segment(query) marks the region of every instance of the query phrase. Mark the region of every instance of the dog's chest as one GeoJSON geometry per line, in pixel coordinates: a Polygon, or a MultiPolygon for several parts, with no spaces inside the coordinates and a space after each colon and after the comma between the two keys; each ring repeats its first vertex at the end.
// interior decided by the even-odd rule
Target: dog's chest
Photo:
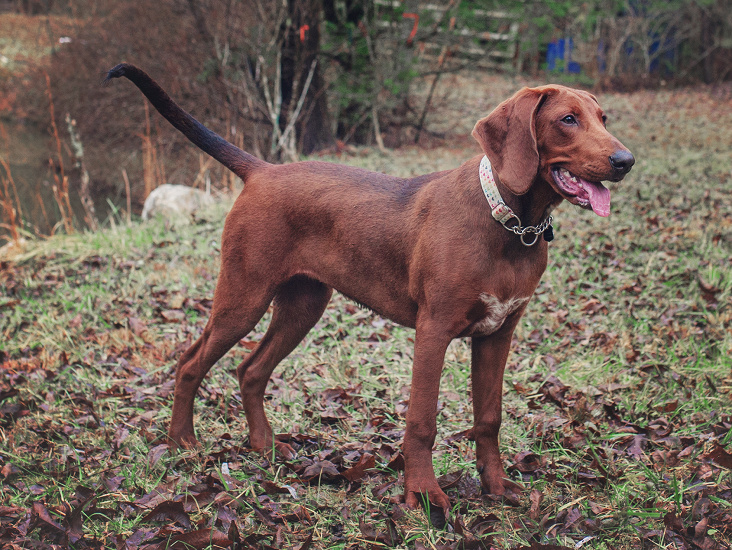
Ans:
{"type": "Polygon", "coordinates": [[[471,335],[480,336],[486,336],[492,334],[502,327],[507,318],[529,301],[530,297],[513,297],[506,300],[501,300],[493,295],[484,293],[480,295],[480,299],[485,308],[484,316],[471,327],[471,335]]]}

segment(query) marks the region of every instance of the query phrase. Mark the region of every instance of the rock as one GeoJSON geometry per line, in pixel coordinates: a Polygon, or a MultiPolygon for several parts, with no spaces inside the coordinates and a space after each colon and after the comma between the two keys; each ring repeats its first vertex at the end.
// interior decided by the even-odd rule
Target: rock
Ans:
{"type": "Polygon", "coordinates": [[[20,237],[16,240],[11,240],[4,245],[0,247],[0,259],[5,260],[11,260],[20,255],[25,251],[28,242],[24,237],[20,237]]]}
{"type": "Polygon", "coordinates": [[[211,195],[200,190],[183,185],[163,184],[152,191],[145,201],[142,213],[142,219],[147,220],[154,217],[159,216],[171,221],[189,221],[192,214],[202,207],[213,204],[214,200],[211,195]]]}

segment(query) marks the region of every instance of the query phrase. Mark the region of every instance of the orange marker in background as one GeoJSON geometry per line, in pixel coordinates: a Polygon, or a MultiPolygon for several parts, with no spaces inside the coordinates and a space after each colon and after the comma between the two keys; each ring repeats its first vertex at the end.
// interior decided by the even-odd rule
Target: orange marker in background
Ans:
{"type": "Polygon", "coordinates": [[[404,13],[402,18],[409,18],[414,19],[414,24],[409,36],[407,39],[407,44],[411,46],[416,35],[418,27],[419,21],[419,15],[415,13],[404,13]]]}

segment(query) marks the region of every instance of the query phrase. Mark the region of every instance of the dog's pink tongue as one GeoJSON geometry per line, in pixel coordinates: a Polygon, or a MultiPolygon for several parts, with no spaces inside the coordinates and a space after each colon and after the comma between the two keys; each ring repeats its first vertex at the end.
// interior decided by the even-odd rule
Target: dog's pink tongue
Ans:
{"type": "Polygon", "coordinates": [[[600,183],[598,183],[583,181],[584,189],[588,192],[590,204],[594,212],[599,216],[606,217],[610,215],[610,191],[600,183]]]}

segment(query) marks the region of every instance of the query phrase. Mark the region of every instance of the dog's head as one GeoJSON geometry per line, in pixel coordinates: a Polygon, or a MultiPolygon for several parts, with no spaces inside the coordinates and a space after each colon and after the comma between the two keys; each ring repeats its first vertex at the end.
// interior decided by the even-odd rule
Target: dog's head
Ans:
{"type": "Polygon", "coordinates": [[[572,203],[593,210],[597,215],[608,216],[610,211],[610,193],[601,181],[620,181],[634,164],[635,159],[628,149],[606,129],[604,112],[593,95],[586,92],[556,85],[533,88],[524,88],[498,106],[491,114],[477,122],[472,133],[490,160],[500,180],[514,193],[520,195],[527,192],[537,177],[543,179],[562,197],[572,203]]]}

